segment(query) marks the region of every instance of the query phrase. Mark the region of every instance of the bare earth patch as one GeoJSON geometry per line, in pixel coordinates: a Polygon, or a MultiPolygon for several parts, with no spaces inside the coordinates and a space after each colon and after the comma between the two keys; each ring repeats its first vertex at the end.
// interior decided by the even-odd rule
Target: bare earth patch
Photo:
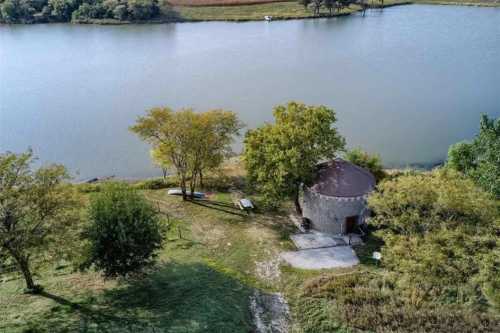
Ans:
{"type": "Polygon", "coordinates": [[[263,293],[257,290],[256,290],[251,298],[250,306],[254,321],[256,333],[288,333],[290,317],[288,304],[281,293],[263,293]]]}

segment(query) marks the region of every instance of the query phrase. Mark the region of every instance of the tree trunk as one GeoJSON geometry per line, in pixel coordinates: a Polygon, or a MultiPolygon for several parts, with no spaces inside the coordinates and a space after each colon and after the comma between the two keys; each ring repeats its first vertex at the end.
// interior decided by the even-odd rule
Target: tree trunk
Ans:
{"type": "Polygon", "coordinates": [[[165,183],[167,179],[167,175],[168,171],[166,168],[162,168],[163,179],[165,183]]]}
{"type": "Polygon", "coordinates": [[[25,280],[27,290],[31,291],[35,290],[35,286],[31,272],[29,267],[29,263],[28,258],[25,258],[13,249],[9,247],[7,247],[7,248],[11,255],[17,263],[22,273],[25,280]]]}
{"type": "Polygon", "coordinates": [[[193,172],[190,182],[190,199],[193,200],[194,200],[194,194],[196,183],[197,176],[197,172],[193,172]]]}
{"type": "Polygon", "coordinates": [[[302,209],[300,203],[299,196],[300,192],[299,189],[299,185],[298,185],[296,190],[294,194],[294,203],[296,211],[297,214],[301,216],[302,214],[302,209]]]}
{"type": "Polygon", "coordinates": [[[199,172],[199,180],[200,188],[203,188],[204,187],[203,180],[203,173],[201,169],[199,172]]]}
{"type": "Polygon", "coordinates": [[[27,289],[31,291],[34,290],[35,290],[35,286],[32,275],[29,268],[29,264],[27,260],[21,260],[19,263],[23,276],[25,280],[27,289]]]}
{"type": "Polygon", "coordinates": [[[182,194],[183,200],[187,200],[186,185],[185,175],[181,175],[180,185],[182,194]]]}

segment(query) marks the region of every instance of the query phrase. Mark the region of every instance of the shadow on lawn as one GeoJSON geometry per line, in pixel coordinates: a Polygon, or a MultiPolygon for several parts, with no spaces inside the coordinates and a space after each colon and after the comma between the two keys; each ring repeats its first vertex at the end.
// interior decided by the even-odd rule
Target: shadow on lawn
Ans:
{"type": "Polygon", "coordinates": [[[223,202],[207,200],[188,200],[187,202],[215,210],[233,215],[236,215],[245,218],[249,216],[248,214],[245,214],[241,212],[241,210],[233,205],[223,202]]]}
{"type": "MultiPolygon", "coordinates": [[[[44,292],[39,296],[51,299],[61,305],[67,313],[76,314],[80,322],[72,322],[70,332],[183,332],[252,332],[252,326],[248,304],[252,289],[231,276],[217,271],[202,263],[182,264],[173,262],[161,266],[144,278],[130,281],[119,287],[106,291],[95,299],[90,299],[81,303],[76,303],[48,292],[44,292]]],[[[50,332],[67,332],[69,327],[66,318],[57,318],[57,313],[49,313],[47,318],[50,332]]]]}

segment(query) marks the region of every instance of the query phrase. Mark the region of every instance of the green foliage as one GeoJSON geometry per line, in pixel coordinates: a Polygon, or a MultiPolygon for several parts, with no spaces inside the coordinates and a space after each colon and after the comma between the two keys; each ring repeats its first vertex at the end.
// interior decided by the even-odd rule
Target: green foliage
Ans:
{"type": "Polygon", "coordinates": [[[306,10],[312,3],[314,15],[318,16],[320,15],[320,11],[323,7],[327,9],[329,13],[329,15],[333,15],[333,10],[336,9],[338,13],[345,8],[347,8],[352,5],[356,4],[360,5],[363,0],[298,0],[299,4],[303,5],[306,10]]]}
{"type": "Polygon", "coordinates": [[[307,9],[310,4],[311,4],[311,0],[300,0],[298,1],[300,5],[304,6],[304,9],[307,9]]]}
{"type": "Polygon", "coordinates": [[[171,188],[177,185],[178,181],[176,177],[171,176],[164,179],[162,178],[156,178],[148,179],[134,183],[131,186],[136,189],[141,190],[153,190],[171,188]]]}
{"type": "Polygon", "coordinates": [[[250,184],[254,184],[257,189],[263,193],[268,203],[275,204],[290,196],[294,197],[297,205],[300,185],[311,181],[317,164],[320,160],[333,158],[337,152],[345,146],[344,138],[340,136],[334,125],[337,120],[334,111],[324,106],[307,106],[301,103],[291,102],[284,106],[277,106],[274,110],[275,124],[267,124],[259,128],[248,131],[244,140],[245,145],[244,158],[250,184]]]}
{"type": "Polygon", "coordinates": [[[345,159],[356,165],[366,169],[370,171],[375,177],[378,183],[387,176],[385,172],[379,155],[371,155],[364,151],[358,148],[346,152],[345,159]]]}
{"type": "Polygon", "coordinates": [[[357,331],[384,332],[495,332],[500,324],[500,319],[494,315],[477,311],[454,305],[435,304],[419,302],[415,296],[407,297],[400,292],[395,285],[397,281],[394,276],[387,275],[371,274],[367,272],[355,272],[344,274],[326,274],[307,280],[301,287],[302,294],[297,305],[300,309],[299,319],[305,332],[316,333],[357,331]]]}
{"type": "Polygon", "coordinates": [[[155,19],[171,16],[171,9],[167,2],[163,0],[51,0],[0,0],[0,23],[26,23],[49,22],[90,22],[109,19],[121,21],[142,21],[155,19]]]}
{"type": "Polygon", "coordinates": [[[41,260],[46,256],[54,256],[62,252],[63,240],[68,236],[63,233],[78,220],[78,216],[75,212],[77,201],[72,188],[65,181],[69,178],[65,168],[59,164],[32,170],[31,165],[34,160],[32,152],[28,152],[19,155],[8,153],[0,155],[0,245],[2,256],[8,255],[22,273],[26,281],[27,288],[33,291],[36,287],[33,281],[31,270],[34,261],[41,260]]]}
{"type": "Polygon", "coordinates": [[[403,176],[379,184],[379,192],[372,194],[368,200],[370,208],[375,212],[375,217],[369,222],[381,229],[378,234],[386,244],[382,247],[383,265],[400,275],[399,282],[401,288],[409,293],[417,291],[422,299],[439,299],[456,303],[482,304],[484,299],[496,299],[498,295],[493,295],[484,288],[496,283],[488,278],[497,267],[491,263],[490,255],[492,251],[498,251],[500,230],[497,205],[491,198],[489,194],[477,188],[473,182],[456,172],[445,169],[426,174],[403,176]],[[478,282],[481,275],[484,279],[478,282]]]}
{"type": "Polygon", "coordinates": [[[193,194],[197,185],[203,185],[203,175],[208,171],[217,169],[227,157],[231,155],[231,145],[235,135],[238,135],[242,125],[234,112],[220,110],[213,110],[202,113],[196,113],[190,109],[185,109],[175,112],[168,108],[156,108],[149,111],[147,115],[138,118],[136,125],[131,127],[131,131],[153,146],[152,156],[156,164],[162,167],[162,169],[173,168],[177,173],[184,198],[186,198],[187,187],[189,182],[189,189],[193,194]]]}
{"type": "Polygon", "coordinates": [[[127,185],[118,183],[110,183],[100,192],[95,194],[91,201],[89,212],[90,225],[86,233],[89,243],[89,252],[85,267],[94,264],[96,268],[103,271],[106,276],[113,276],[124,275],[136,271],[154,262],[155,252],[162,247],[163,229],[158,213],[144,197],[127,185]]]}
{"type": "Polygon", "coordinates": [[[481,115],[480,128],[479,133],[472,142],[460,142],[451,146],[448,153],[448,166],[465,174],[473,179],[479,185],[487,191],[492,193],[498,198],[500,198],[500,118],[494,119],[489,119],[487,115],[481,115]]]}

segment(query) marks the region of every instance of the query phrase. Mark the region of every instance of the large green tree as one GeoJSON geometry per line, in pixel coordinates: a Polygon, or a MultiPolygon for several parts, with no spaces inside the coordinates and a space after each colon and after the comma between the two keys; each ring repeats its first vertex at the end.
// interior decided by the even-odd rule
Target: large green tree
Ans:
{"type": "Polygon", "coordinates": [[[68,175],[65,168],[60,165],[54,165],[33,170],[31,166],[34,160],[32,151],[20,154],[7,153],[0,155],[0,251],[11,258],[22,273],[29,291],[34,291],[38,289],[34,282],[32,272],[32,262],[51,251],[50,246],[63,239],[65,230],[77,221],[78,215],[76,211],[77,203],[74,190],[66,182],[68,175]]]}
{"type": "Polygon", "coordinates": [[[214,110],[201,113],[197,113],[190,109],[184,109],[176,112],[168,108],[156,108],[149,111],[146,116],[139,117],[136,124],[130,128],[135,133],[153,146],[153,156],[156,163],[165,168],[169,166],[174,169],[179,177],[180,186],[185,200],[187,196],[187,186],[193,196],[196,186],[202,183],[204,171],[216,169],[231,152],[231,144],[242,126],[235,113],[222,110],[214,110]]]}
{"type": "Polygon", "coordinates": [[[492,305],[496,306],[500,296],[499,291],[493,288],[499,284],[498,278],[493,279],[499,269],[498,251],[499,247],[500,225],[497,203],[492,199],[490,194],[477,187],[471,180],[453,170],[445,169],[426,173],[400,176],[393,180],[382,182],[379,186],[379,190],[369,197],[368,202],[375,215],[369,222],[379,228],[378,234],[386,244],[382,247],[382,263],[392,271],[398,274],[398,282],[403,289],[425,298],[453,297],[456,302],[472,302],[481,303],[484,298],[488,299],[492,305]]]}
{"type": "Polygon", "coordinates": [[[266,124],[256,129],[250,130],[246,133],[244,158],[250,183],[255,185],[265,196],[268,202],[274,204],[288,197],[293,197],[297,213],[301,213],[299,198],[301,184],[311,182],[317,163],[322,160],[333,158],[345,145],[345,141],[334,126],[337,119],[334,111],[324,106],[308,106],[301,103],[291,102],[286,105],[281,105],[274,108],[275,124],[266,124]]]}
{"type": "Polygon", "coordinates": [[[486,190],[492,193],[498,198],[500,198],[500,118],[495,119],[491,119],[486,115],[482,115],[481,117],[479,134],[470,142],[460,142],[451,146],[448,153],[448,160],[447,165],[454,169],[459,171],[472,178],[475,182],[486,190]]]}
{"type": "Polygon", "coordinates": [[[158,213],[150,203],[139,193],[125,184],[115,183],[106,184],[104,189],[93,197],[89,209],[90,224],[86,232],[89,243],[88,257],[82,267],[88,267],[93,264],[98,269],[103,271],[106,276],[112,276],[124,275],[136,271],[154,262],[155,252],[162,247],[163,237],[163,227],[158,213]]]}

